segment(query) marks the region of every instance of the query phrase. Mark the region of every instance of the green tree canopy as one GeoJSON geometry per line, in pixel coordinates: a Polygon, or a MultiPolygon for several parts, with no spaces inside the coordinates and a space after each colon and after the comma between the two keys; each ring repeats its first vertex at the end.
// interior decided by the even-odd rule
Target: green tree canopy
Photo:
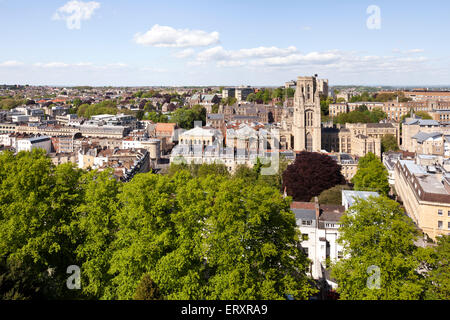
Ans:
{"type": "Polygon", "coordinates": [[[179,171],[171,177],[148,174],[139,175],[124,186],[121,197],[124,207],[118,214],[118,229],[110,272],[112,278],[109,298],[131,299],[143,274],[148,273],[158,286],[162,295],[170,299],[283,299],[286,293],[292,293],[296,298],[303,299],[313,292],[306,279],[307,259],[299,248],[295,219],[290,210],[288,200],[283,198],[276,189],[248,184],[243,180],[211,175],[194,179],[188,171],[179,171]]]}
{"type": "MultiPolygon", "coordinates": [[[[337,185],[333,187],[322,192],[318,197],[318,199],[320,204],[333,205],[341,205],[342,203],[342,190],[350,190],[350,187],[347,185],[337,185]]],[[[314,198],[310,200],[314,202],[314,198]]]]}
{"type": "Polygon", "coordinates": [[[397,140],[395,136],[391,134],[386,134],[388,135],[384,135],[381,139],[381,151],[382,153],[390,151],[396,151],[400,150],[398,145],[397,140]]]}
{"type": "Polygon", "coordinates": [[[388,195],[390,188],[388,180],[388,173],[382,162],[372,153],[369,152],[367,155],[359,159],[357,172],[352,179],[352,183],[354,184],[354,189],[360,191],[373,191],[381,193],[379,194],[388,195]]]}
{"type": "Polygon", "coordinates": [[[419,272],[420,261],[416,256],[417,248],[413,243],[417,239],[418,233],[411,219],[406,216],[398,203],[383,196],[378,197],[370,197],[366,200],[357,199],[354,204],[341,219],[339,232],[340,236],[338,241],[343,245],[345,258],[335,263],[332,268],[332,275],[337,281],[340,298],[346,300],[399,300],[420,299],[424,297],[426,282],[419,272]]]}

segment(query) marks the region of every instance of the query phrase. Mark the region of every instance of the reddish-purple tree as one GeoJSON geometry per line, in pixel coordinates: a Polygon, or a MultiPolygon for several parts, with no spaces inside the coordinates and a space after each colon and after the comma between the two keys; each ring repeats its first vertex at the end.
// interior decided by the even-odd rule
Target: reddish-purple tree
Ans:
{"type": "Polygon", "coordinates": [[[301,201],[306,202],[310,201],[312,197],[317,196],[323,191],[340,184],[345,184],[345,179],[341,173],[341,168],[336,161],[327,155],[318,153],[314,153],[303,151],[297,157],[295,161],[287,167],[283,174],[283,189],[287,191],[287,195],[292,197],[294,201],[301,201]]]}

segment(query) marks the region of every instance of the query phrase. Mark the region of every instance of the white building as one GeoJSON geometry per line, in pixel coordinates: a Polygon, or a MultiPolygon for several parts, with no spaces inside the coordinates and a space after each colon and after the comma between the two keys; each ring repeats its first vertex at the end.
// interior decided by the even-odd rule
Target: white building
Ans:
{"type": "MultiPolygon", "coordinates": [[[[316,203],[298,202],[292,202],[291,209],[294,213],[299,228],[302,235],[302,241],[301,245],[311,262],[310,272],[313,279],[322,279],[326,278],[325,273],[327,261],[334,261],[342,257],[342,247],[337,243],[338,235],[339,221],[344,212],[344,206],[328,205],[319,205],[316,197],[316,203]]],[[[331,282],[330,286],[335,286],[331,282]]]]}
{"type": "Polygon", "coordinates": [[[302,240],[301,245],[311,262],[310,272],[313,279],[325,279],[331,287],[336,288],[337,284],[332,281],[326,273],[327,265],[327,261],[332,262],[337,260],[343,258],[343,247],[338,242],[339,234],[340,220],[345,211],[354,203],[355,199],[359,198],[366,199],[370,196],[380,196],[375,192],[367,192],[347,190],[342,190],[342,206],[336,205],[320,205],[316,197],[315,202],[291,202],[291,209],[295,215],[298,227],[302,236],[302,240]]]}
{"type": "Polygon", "coordinates": [[[52,143],[50,138],[46,136],[42,136],[40,137],[28,138],[22,139],[17,141],[17,152],[26,151],[30,152],[34,149],[41,148],[45,150],[47,154],[51,152],[51,147],[52,143]]]}
{"type": "MultiPolygon", "coordinates": [[[[245,165],[251,167],[256,163],[257,158],[264,159],[270,158],[270,160],[279,155],[278,143],[279,139],[279,134],[277,130],[270,130],[262,128],[256,129],[246,124],[241,124],[238,128],[232,129],[228,129],[226,133],[226,146],[223,145],[223,137],[221,131],[213,128],[205,128],[197,127],[183,133],[179,136],[179,144],[172,150],[171,157],[171,161],[176,163],[180,161],[188,163],[205,164],[219,163],[225,165],[230,172],[234,172],[238,165],[245,165]]],[[[285,152],[288,158],[294,158],[293,152],[285,152]]]]}

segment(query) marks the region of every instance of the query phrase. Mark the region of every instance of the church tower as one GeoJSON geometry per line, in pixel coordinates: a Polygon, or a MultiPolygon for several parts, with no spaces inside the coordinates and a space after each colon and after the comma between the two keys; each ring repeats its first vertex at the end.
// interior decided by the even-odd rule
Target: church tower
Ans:
{"type": "Polygon", "coordinates": [[[299,151],[320,152],[321,148],[321,113],[319,91],[317,76],[311,77],[298,77],[297,82],[294,100],[294,118],[293,125],[294,151],[299,151]]]}

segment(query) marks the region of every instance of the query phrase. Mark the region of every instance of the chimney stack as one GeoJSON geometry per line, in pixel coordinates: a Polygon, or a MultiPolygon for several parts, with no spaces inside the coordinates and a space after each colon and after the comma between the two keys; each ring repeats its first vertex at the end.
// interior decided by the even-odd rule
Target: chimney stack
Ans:
{"type": "Polygon", "coordinates": [[[320,214],[320,208],[319,203],[317,195],[314,199],[315,201],[315,211],[316,221],[318,222],[320,214]]]}

